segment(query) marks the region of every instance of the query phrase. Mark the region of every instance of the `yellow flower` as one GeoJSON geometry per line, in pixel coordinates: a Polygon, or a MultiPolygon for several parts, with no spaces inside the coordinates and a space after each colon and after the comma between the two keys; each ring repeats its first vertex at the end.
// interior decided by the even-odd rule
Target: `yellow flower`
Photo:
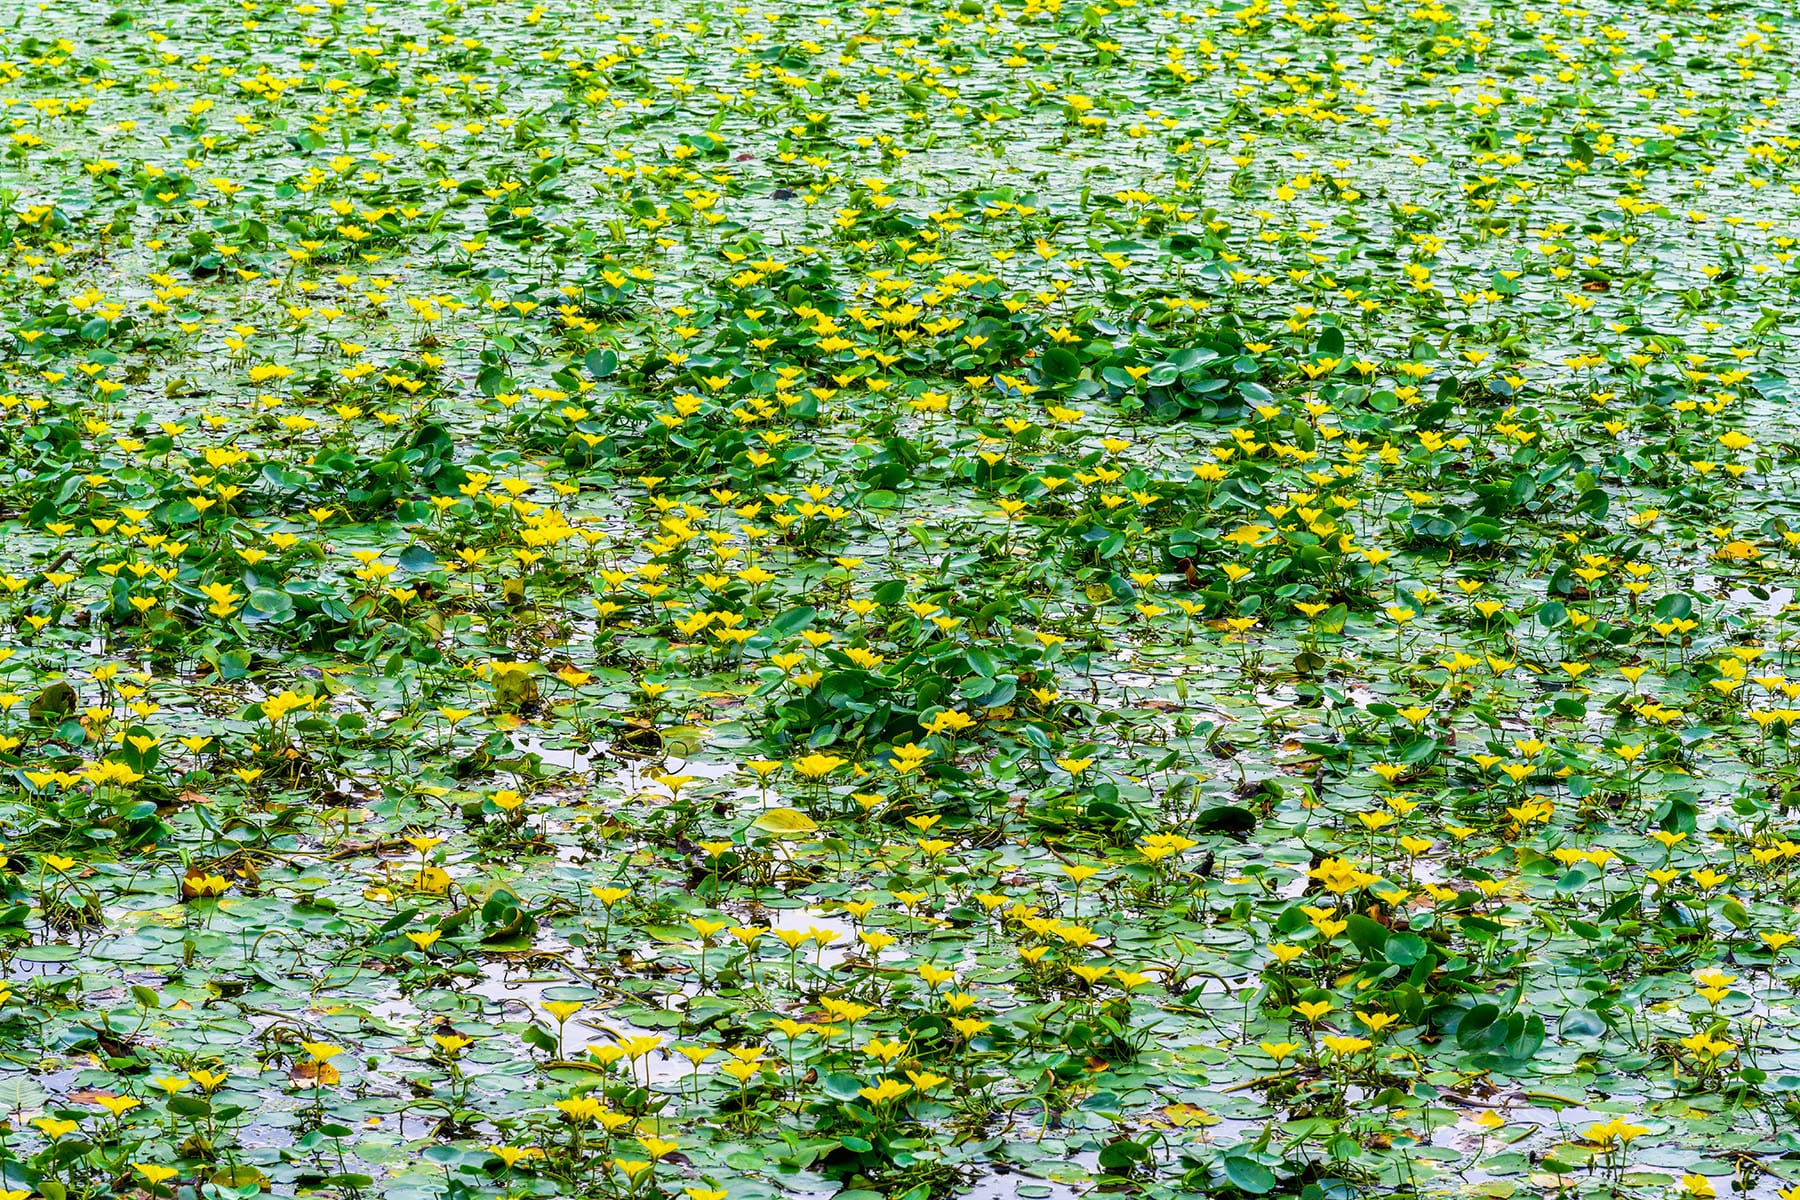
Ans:
{"type": "Polygon", "coordinates": [[[817,781],[843,765],[847,760],[838,756],[814,752],[794,761],[790,764],[797,773],[810,780],[817,781]]]}
{"type": "Polygon", "coordinates": [[[1622,1117],[1616,1117],[1607,1122],[1590,1124],[1583,1133],[1584,1139],[1599,1146],[1609,1148],[1616,1143],[1626,1144],[1649,1131],[1648,1127],[1630,1123],[1622,1117]]]}
{"type": "Polygon", "coordinates": [[[44,1116],[35,1119],[30,1123],[53,1142],[79,1129],[79,1124],[75,1121],[44,1116]]]}
{"type": "Polygon", "coordinates": [[[911,1086],[888,1078],[871,1087],[860,1087],[857,1094],[872,1104],[885,1104],[906,1095],[912,1090],[911,1086]]]}
{"type": "Polygon", "coordinates": [[[229,1075],[225,1072],[213,1072],[202,1069],[195,1069],[190,1072],[191,1079],[200,1085],[204,1091],[210,1093],[216,1090],[227,1081],[229,1075]]]}
{"type": "Polygon", "coordinates": [[[1376,1033],[1398,1023],[1399,1017],[1395,1015],[1381,1012],[1365,1012],[1357,1009],[1355,1016],[1370,1029],[1376,1033]]]}
{"type": "Polygon", "coordinates": [[[601,1100],[592,1096],[581,1096],[554,1101],[551,1106],[562,1112],[572,1124],[581,1125],[590,1123],[600,1115],[603,1107],[601,1100]]]}
{"type": "Polygon", "coordinates": [[[934,989],[941,984],[954,980],[955,976],[955,971],[938,967],[934,964],[927,962],[919,965],[917,972],[926,983],[934,989]]]}
{"type": "Polygon", "coordinates": [[[1680,1044],[1703,1061],[1710,1062],[1734,1047],[1735,1043],[1722,1039],[1715,1039],[1706,1031],[1701,1031],[1689,1036],[1679,1038],[1680,1044]]]}
{"type": "Polygon", "coordinates": [[[1323,1035],[1320,1039],[1322,1045],[1336,1055],[1346,1056],[1358,1053],[1371,1047],[1374,1043],[1364,1038],[1340,1035],[1323,1035]]]}
{"type": "Polygon", "coordinates": [[[907,1050],[905,1043],[893,1040],[884,1040],[880,1038],[873,1038],[862,1047],[864,1053],[886,1065],[891,1063],[907,1050]]]}

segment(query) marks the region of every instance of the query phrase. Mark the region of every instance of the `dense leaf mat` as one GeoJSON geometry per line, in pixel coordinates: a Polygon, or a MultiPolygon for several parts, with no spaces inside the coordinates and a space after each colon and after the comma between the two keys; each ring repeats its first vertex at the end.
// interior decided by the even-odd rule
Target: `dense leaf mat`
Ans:
{"type": "Polygon", "coordinates": [[[845,1197],[1728,1195],[1800,1197],[1794,612],[1796,449],[1790,365],[1800,197],[1793,4],[1123,0],[787,5],[63,0],[17,7],[0,30],[0,447],[0,966],[0,1196],[845,1197]]]}

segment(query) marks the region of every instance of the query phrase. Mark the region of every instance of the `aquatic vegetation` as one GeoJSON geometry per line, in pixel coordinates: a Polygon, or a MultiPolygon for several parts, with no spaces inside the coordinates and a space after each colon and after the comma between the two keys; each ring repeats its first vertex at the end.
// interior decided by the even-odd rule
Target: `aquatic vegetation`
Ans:
{"type": "Polygon", "coordinates": [[[1800,1197],[1800,903],[1796,474],[1791,298],[1798,291],[1793,11],[1773,5],[1006,2],[748,7],[444,2],[113,5],[28,6],[1,34],[0,331],[0,1196],[795,1197],[1588,1195],[1800,1197]]]}

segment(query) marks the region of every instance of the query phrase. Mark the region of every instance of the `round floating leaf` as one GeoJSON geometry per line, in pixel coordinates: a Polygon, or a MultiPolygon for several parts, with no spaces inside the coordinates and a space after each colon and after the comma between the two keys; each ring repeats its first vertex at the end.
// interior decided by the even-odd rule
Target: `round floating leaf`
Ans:
{"type": "Polygon", "coordinates": [[[778,807],[763,812],[752,822],[750,828],[754,831],[779,837],[797,837],[816,832],[819,828],[818,823],[806,814],[792,808],[778,807]]]}

